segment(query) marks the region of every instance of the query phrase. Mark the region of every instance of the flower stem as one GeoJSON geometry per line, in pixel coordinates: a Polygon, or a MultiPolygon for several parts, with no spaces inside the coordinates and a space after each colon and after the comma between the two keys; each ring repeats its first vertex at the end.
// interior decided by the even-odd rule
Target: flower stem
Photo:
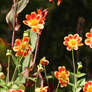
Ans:
{"type": "Polygon", "coordinates": [[[44,65],[44,70],[45,76],[47,83],[49,92],[50,92],[49,85],[49,83],[47,75],[45,66],[44,65]]]}
{"type": "Polygon", "coordinates": [[[8,56],[8,64],[7,75],[6,81],[8,84],[9,80],[9,74],[10,70],[9,72],[10,68],[9,70],[10,66],[10,56],[8,56]]]}
{"type": "Polygon", "coordinates": [[[59,85],[59,81],[56,89],[55,92],[58,92],[59,85]]]}
{"type": "MultiPolygon", "coordinates": [[[[11,80],[12,82],[15,78],[16,73],[18,68],[18,66],[16,66],[11,80]]],[[[19,59],[19,63],[20,63],[23,57],[23,56],[19,59]]]]}
{"type": "Polygon", "coordinates": [[[40,35],[38,34],[36,46],[35,53],[33,61],[33,63],[30,63],[30,67],[33,66],[34,66],[37,56],[37,54],[39,46],[40,35]]]}
{"type": "Polygon", "coordinates": [[[14,10],[14,14],[13,23],[13,27],[12,40],[12,48],[13,48],[15,36],[15,31],[16,19],[16,0],[13,0],[14,10]]]}
{"type": "Polygon", "coordinates": [[[76,74],[75,65],[74,54],[74,50],[72,48],[72,57],[73,65],[74,77],[74,92],[76,92],[76,88],[77,86],[76,83],[77,85],[76,81],[77,82],[76,78],[76,74]]]}
{"type": "Polygon", "coordinates": [[[42,88],[44,84],[44,80],[40,72],[39,71],[39,76],[41,79],[41,86],[42,88]]]}

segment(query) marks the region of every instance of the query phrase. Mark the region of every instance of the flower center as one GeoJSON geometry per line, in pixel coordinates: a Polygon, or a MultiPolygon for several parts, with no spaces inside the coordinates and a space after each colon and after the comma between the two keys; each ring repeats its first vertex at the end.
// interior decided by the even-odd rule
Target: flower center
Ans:
{"type": "Polygon", "coordinates": [[[33,19],[29,21],[31,21],[31,26],[36,26],[38,24],[38,20],[37,19],[33,19]]]}
{"type": "Polygon", "coordinates": [[[73,39],[69,41],[69,45],[70,47],[74,47],[77,43],[77,41],[73,39]]]}
{"type": "Polygon", "coordinates": [[[66,80],[66,76],[65,72],[63,72],[59,74],[59,78],[63,78],[61,79],[66,80]]]}
{"type": "Polygon", "coordinates": [[[92,85],[89,87],[88,88],[87,92],[92,92],[92,85]]]}

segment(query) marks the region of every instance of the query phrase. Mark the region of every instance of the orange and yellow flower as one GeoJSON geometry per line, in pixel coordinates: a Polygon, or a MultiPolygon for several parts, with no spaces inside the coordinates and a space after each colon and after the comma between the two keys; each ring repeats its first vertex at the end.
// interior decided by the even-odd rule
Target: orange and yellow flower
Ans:
{"type": "Polygon", "coordinates": [[[24,20],[23,23],[28,26],[32,28],[30,29],[34,32],[38,32],[36,33],[41,34],[41,32],[44,27],[45,22],[44,22],[46,18],[47,13],[47,9],[43,10],[43,12],[40,8],[39,10],[38,8],[37,13],[35,12],[30,13],[32,14],[27,14],[26,17],[27,20],[24,20]]]}
{"type": "Polygon", "coordinates": [[[68,72],[64,66],[60,66],[59,68],[58,66],[58,71],[54,71],[56,72],[54,73],[56,78],[58,79],[61,86],[62,87],[68,86],[67,85],[69,82],[69,70],[68,72]]]}
{"type": "Polygon", "coordinates": [[[15,90],[16,89],[12,89],[8,91],[11,92],[23,92],[25,91],[21,89],[15,90]]]}
{"type": "Polygon", "coordinates": [[[35,92],[47,92],[48,88],[48,86],[44,86],[46,87],[36,88],[35,92]]]}
{"type": "Polygon", "coordinates": [[[44,57],[40,60],[40,64],[43,66],[47,66],[49,63],[48,59],[47,61],[45,57],[44,57]]]}
{"type": "Polygon", "coordinates": [[[83,90],[83,92],[92,92],[92,81],[87,81],[89,82],[85,82],[83,90]]]}
{"type": "Polygon", "coordinates": [[[24,36],[22,40],[20,39],[16,39],[15,42],[15,47],[14,45],[13,49],[16,53],[17,51],[16,56],[27,56],[28,55],[28,51],[31,51],[31,46],[29,44],[29,38],[24,36]]]}
{"type": "Polygon", "coordinates": [[[85,40],[85,44],[90,46],[91,49],[92,47],[92,29],[90,29],[90,32],[87,32],[86,35],[87,38],[85,40]]]}
{"type": "Polygon", "coordinates": [[[63,44],[67,46],[67,50],[70,51],[73,49],[76,50],[78,50],[78,47],[83,45],[82,41],[81,43],[82,39],[78,34],[71,35],[73,34],[70,34],[63,39],[65,40],[63,44]]]}
{"type": "MultiPolygon", "coordinates": [[[[61,2],[61,0],[57,0],[57,6],[59,6],[61,2]]],[[[54,0],[49,0],[49,2],[54,2],[54,0]]]]}

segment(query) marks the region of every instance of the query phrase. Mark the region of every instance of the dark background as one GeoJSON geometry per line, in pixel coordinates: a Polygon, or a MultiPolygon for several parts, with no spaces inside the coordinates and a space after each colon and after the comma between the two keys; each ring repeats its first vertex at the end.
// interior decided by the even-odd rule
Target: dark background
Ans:
{"type": "MultiPolygon", "coordinates": [[[[48,71],[53,71],[57,70],[58,66],[66,66],[67,69],[71,71],[72,71],[72,65],[71,52],[66,50],[66,47],[63,45],[64,37],[71,33],[72,34],[79,33],[80,36],[83,37],[83,43],[85,38],[85,33],[89,31],[92,26],[92,0],[62,0],[61,4],[57,8],[56,4],[56,0],[55,3],[51,3],[47,0],[30,0],[30,1],[27,6],[24,10],[19,16],[19,20],[21,24],[21,26],[20,30],[16,32],[15,40],[17,38],[21,38],[24,30],[28,28],[28,27],[25,26],[22,21],[25,19],[25,15],[28,14],[29,14],[33,11],[36,11],[36,9],[43,8],[41,9],[48,8],[48,15],[46,21],[45,27],[43,30],[40,40],[39,51],[38,49],[37,64],[38,64],[40,59],[44,56],[50,61],[49,65],[48,66],[48,71]]],[[[83,72],[87,73],[86,79],[88,80],[92,78],[92,50],[89,46],[83,45],[85,46],[80,47],[78,51],[75,51],[75,56],[76,64],[78,61],[82,61],[83,65],[82,73],[83,72]]],[[[12,31],[13,30],[10,30],[7,24],[5,19],[6,17],[6,15],[10,9],[12,5],[12,1],[10,0],[1,0],[0,3],[0,37],[7,41],[7,42],[11,43],[12,31]]],[[[2,56],[1,59],[3,62],[2,56]]]]}

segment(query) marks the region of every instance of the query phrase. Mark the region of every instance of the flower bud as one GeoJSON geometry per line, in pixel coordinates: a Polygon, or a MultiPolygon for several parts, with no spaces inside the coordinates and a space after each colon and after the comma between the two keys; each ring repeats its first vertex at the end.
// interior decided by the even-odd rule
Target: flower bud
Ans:
{"type": "Polygon", "coordinates": [[[11,53],[12,51],[8,49],[6,55],[7,56],[11,56],[11,53]]]}
{"type": "Polygon", "coordinates": [[[5,77],[4,73],[2,72],[0,72],[0,79],[4,79],[5,77]]]}

